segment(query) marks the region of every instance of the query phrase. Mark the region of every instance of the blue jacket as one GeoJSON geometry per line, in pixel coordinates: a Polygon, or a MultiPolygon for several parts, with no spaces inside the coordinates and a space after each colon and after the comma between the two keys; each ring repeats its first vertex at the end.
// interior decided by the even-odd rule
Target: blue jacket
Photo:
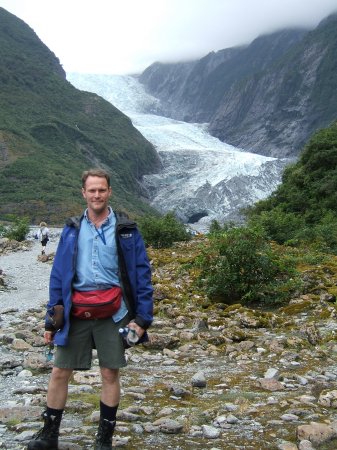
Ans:
{"type": "MultiPolygon", "coordinates": [[[[139,326],[146,329],[151,325],[153,318],[153,289],[151,281],[151,267],[146,252],[144,243],[135,222],[129,220],[125,214],[116,213],[116,240],[118,252],[120,279],[123,292],[123,297],[129,312],[130,319],[134,319],[139,326]]],[[[72,284],[75,273],[75,267],[77,251],[77,244],[82,217],[69,218],[63,229],[55,256],[50,278],[49,294],[49,301],[47,305],[47,310],[45,330],[53,330],[50,320],[52,313],[52,307],[59,304],[64,306],[64,326],[55,335],[54,340],[55,344],[63,346],[67,345],[70,320],[72,284]]]]}

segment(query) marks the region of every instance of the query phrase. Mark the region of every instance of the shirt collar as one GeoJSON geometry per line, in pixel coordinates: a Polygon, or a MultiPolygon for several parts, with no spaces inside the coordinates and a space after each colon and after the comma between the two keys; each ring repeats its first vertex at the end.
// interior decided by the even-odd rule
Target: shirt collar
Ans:
{"type": "MultiPolygon", "coordinates": [[[[112,208],[109,205],[108,207],[109,213],[107,217],[103,223],[102,225],[105,224],[111,224],[112,222],[113,217],[114,217],[112,208]]],[[[88,210],[87,208],[84,212],[84,216],[87,222],[87,223],[92,224],[88,216],[88,210]]]]}

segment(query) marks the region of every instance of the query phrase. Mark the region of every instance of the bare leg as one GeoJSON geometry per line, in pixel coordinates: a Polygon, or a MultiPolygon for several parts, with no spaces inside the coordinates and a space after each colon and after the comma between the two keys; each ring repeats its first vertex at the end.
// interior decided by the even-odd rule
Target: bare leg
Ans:
{"type": "Polygon", "coordinates": [[[59,431],[63,411],[66,403],[68,391],[68,383],[73,370],[71,369],[62,369],[54,367],[50,378],[47,396],[47,408],[42,415],[44,422],[44,426],[34,435],[32,440],[28,444],[27,450],[53,450],[58,449],[59,431]],[[55,410],[59,410],[51,413],[50,409],[55,410]]]}
{"type": "Polygon", "coordinates": [[[119,369],[115,369],[101,368],[102,385],[101,400],[105,405],[110,406],[115,406],[119,404],[120,398],[120,390],[119,373],[119,369]]]}
{"type": "Polygon", "coordinates": [[[60,410],[65,408],[67,398],[68,394],[68,385],[70,377],[74,369],[63,369],[54,367],[52,371],[51,377],[49,383],[47,397],[47,406],[51,408],[60,410]]]}

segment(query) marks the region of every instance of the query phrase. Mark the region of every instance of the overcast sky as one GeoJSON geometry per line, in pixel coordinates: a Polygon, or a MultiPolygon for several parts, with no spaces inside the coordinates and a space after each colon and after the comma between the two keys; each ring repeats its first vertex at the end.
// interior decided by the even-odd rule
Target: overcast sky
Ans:
{"type": "Polygon", "coordinates": [[[39,37],[59,59],[66,72],[101,73],[116,74],[139,73],[155,61],[165,62],[199,58],[210,52],[251,42],[258,35],[271,32],[281,28],[298,26],[313,28],[326,16],[337,11],[337,0],[94,0],[0,0],[0,6],[23,20],[36,32],[39,37]]]}

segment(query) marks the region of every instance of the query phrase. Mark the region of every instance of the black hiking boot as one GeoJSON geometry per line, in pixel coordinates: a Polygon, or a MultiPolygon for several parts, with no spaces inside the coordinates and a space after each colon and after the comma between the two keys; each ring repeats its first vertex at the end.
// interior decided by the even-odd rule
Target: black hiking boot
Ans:
{"type": "Polygon", "coordinates": [[[61,418],[57,419],[55,416],[48,416],[45,411],[42,415],[44,422],[44,427],[33,436],[33,440],[30,441],[28,445],[27,450],[58,450],[58,444],[59,430],[61,418]]]}
{"type": "Polygon", "coordinates": [[[98,430],[96,437],[94,450],[111,450],[112,448],[112,438],[116,422],[117,421],[110,421],[106,419],[100,418],[100,420],[98,430]]]}

